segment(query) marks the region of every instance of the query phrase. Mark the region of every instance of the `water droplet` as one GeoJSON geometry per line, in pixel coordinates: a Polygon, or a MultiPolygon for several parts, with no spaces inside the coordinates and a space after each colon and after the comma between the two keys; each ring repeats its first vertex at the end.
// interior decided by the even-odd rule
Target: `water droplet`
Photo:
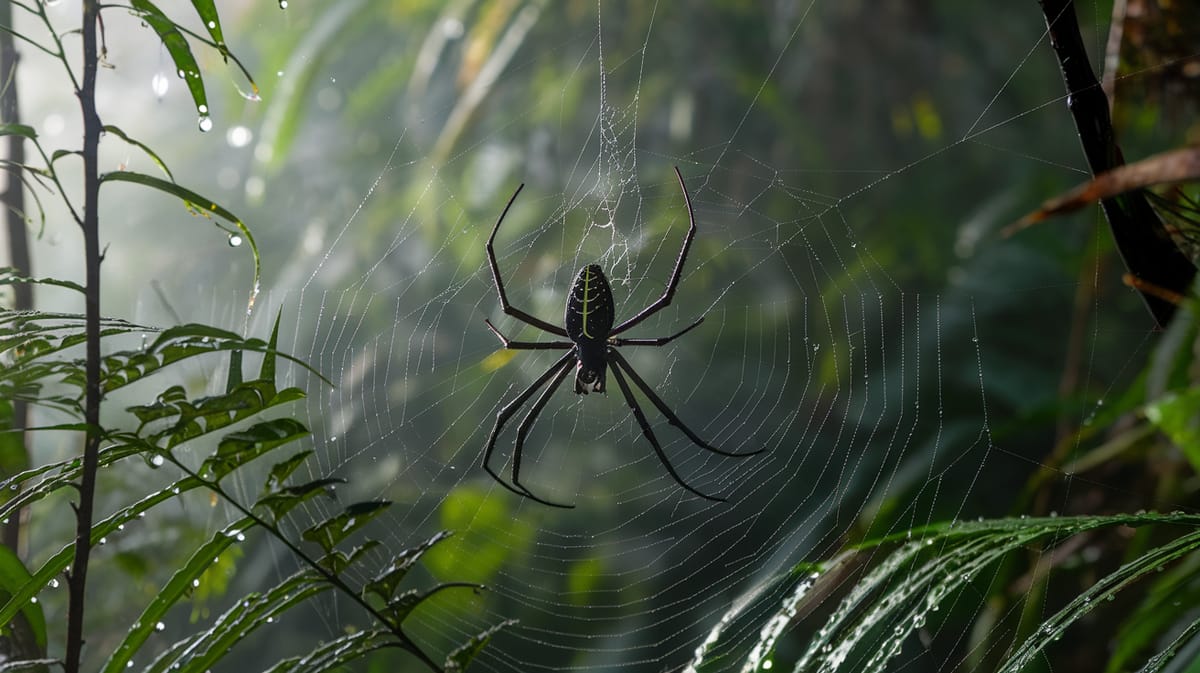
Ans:
{"type": "Polygon", "coordinates": [[[199,579],[193,579],[192,584],[193,588],[197,588],[201,585],[199,579]]]}
{"type": "Polygon", "coordinates": [[[201,113],[201,115],[198,122],[199,128],[202,132],[207,132],[212,130],[214,124],[211,118],[206,114],[201,113]]]}
{"type": "Polygon", "coordinates": [[[133,668],[134,664],[133,660],[131,658],[128,662],[127,660],[126,668],[133,668]]]}
{"type": "Polygon", "coordinates": [[[30,599],[30,602],[35,604],[38,603],[38,598],[35,596],[30,599]]]}
{"type": "Polygon", "coordinates": [[[215,21],[210,20],[209,22],[208,20],[207,26],[211,29],[216,28],[217,25],[215,21]]]}
{"type": "Polygon", "coordinates": [[[157,467],[162,466],[165,461],[164,457],[160,455],[155,455],[151,457],[150,462],[152,466],[157,467]]]}
{"type": "Polygon", "coordinates": [[[160,621],[155,624],[155,630],[160,632],[165,630],[165,624],[160,621]]]}
{"type": "Polygon", "coordinates": [[[198,112],[202,115],[206,115],[208,113],[208,109],[206,105],[202,104],[197,107],[198,112]]]}
{"type": "Polygon", "coordinates": [[[253,138],[253,134],[249,128],[241,125],[237,125],[228,129],[226,133],[226,140],[229,145],[236,148],[244,147],[250,143],[253,138]]]}
{"type": "Polygon", "coordinates": [[[152,78],[151,85],[152,90],[157,98],[162,99],[166,94],[169,89],[169,78],[164,74],[160,72],[155,74],[152,78]]]}
{"type": "Polygon", "coordinates": [[[238,234],[229,234],[228,239],[228,245],[231,247],[237,247],[241,246],[243,242],[243,238],[238,234]]]}
{"type": "Polygon", "coordinates": [[[182,79],[186,77],[186,74],[184,70],[178,68],[177,72],[177,76],[182,79]]]}
{"type": "Polygon", "coordinates": [[[60,585],[58,578],[53,578],[46,584],[50,588],[58,588],[60,585]]]}
{"type": "Polygon", "coordinates": [[[288,0],[279,0],[279,5],[280,9],[287,9],[288,7],[288,0]]]}
{"type": "Polygon", "coordinates": [[[448,39],[456,39],[462,36],[464,32],[464,24],[458,19],[452,18],[441,21],[441,29],[444,37],[448,39]]]}
{"type": "Polygon", "coordinates": [[[98,542],[99,545],[104,545],[108,542],[107,541],[106,537],[101,537],[99,541],[98,542]]]}

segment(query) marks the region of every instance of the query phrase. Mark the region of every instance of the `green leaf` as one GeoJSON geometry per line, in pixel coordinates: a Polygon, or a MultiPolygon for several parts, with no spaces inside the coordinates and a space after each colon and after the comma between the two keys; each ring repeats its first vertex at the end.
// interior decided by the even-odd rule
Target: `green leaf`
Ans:
{"type": "Polygon", "coordinates": [[[380,514],[393,503],[387,501],[367,501],[349,505],[344,511],[317,524],[304,531],[302,535],[303,539],[318,544],[327,552],[352,533],[365,525],[372,519],[380,514]]]}
{"type": "MultiPolygon", "coordinates": [[[[46,625],[41,604],[26,600],[18,612],[0,631],[9,638],[11,650],[6,653],[11,659],[31,659],[45,656],[47,643],[46,625]]],[[[6,546],[0,545],[0,599],[7,601],[29,584],[35,581],[27,569],[13,551],[6,546]]]]}
{"type": "Polygon", "coordinates": [[[1168,436],[1171,440],[1186,456],[1196,472],[1200,473],[1200,386],[1194,386],[1181,392],[1168,392],[1156,401],[1147,406],[1145,413],[1148,420],[1168,436]]]}
{"type": "Polygon", "coordinates": [[[278,331],[282,313],[282,308],[277,313],[277,314],[263,359],[260,370],[259,379],[275,382],[277,362],[276,354],[278,342],[278,331]]]}
{"type": "Polygon", "coordinates": [[[239,385],[243,382],[242,367],[243,351],[239,350],[235,350],[230,352],[230,360],[227,374],[226,393],[232,392],[239,385]]]}
{"type": "Polygon", "coordinates": [[[9,135],[16,135],[24,137],[31,140],[36,140],[37,136],[36,131],[32,126],[21,124],[4,123],[0,125],[0,136],[9,135]]]}
{"type": "MultiPolygon", "coordinates": [[[[259,89],[249,71],[244,65],[229,49],[225,42],[220,20],[213,0],[192,0],[193,7],[196,11],[212,40],[211,46],[215,48],[227,62],[231,59],[245,77],[251,88],[250,93],[242,92],[239,88],[239,93],[249,100],[259,100],[259,89]]],[[[196,37],[196,33],[187,32],[196,37]]]]}
{"type": "MultiPolygon", "coordinates": [[[[255,255],[256,263],[258,259],[257,249],[249,230],[239,218],[225,207],[191,190],[170,181],[140,173],[129,171],[112,171],[99,176],[102,183],[115,181],[133,183],[152,188],[176,197],[183,201],[190,210],[202,215],[214,214],[234,225],[234,229],[218,225],[225,231],[232,234],[239,234],[245,237],[255,255]]],[[[213,332],[223,331],[211,328],[213,332]]],[[[193,329],[199,326],[191,325],[193,329]]]]}
{"type": "Polygon", "coordinates": [[[302,424],[290,418],[280,418],[259,423],[243,430],[231,433],[221,439],[216,454],[205,461],[205,466],[218,481],[241,466],[278,447],[309,435],[308,429],[302,424]]]}
{"type": "Polygon", "coordinates": [[[747,670],[761,670],[774,659],[775,640],[785,628],[794,628],[798,614],[812,614],[812,601],[829,601],[832,593],[842,591],[842,599],[817,612],[825,613],[795,664],[793,671],[823,670],[832,661],[849,671],[888,671],[912,638],[942,607],[951,607],[982,578],[994,578],[993,571],[1008,555],[1025,552],[1034,544],[1053,545],[1068,537],[1115,526],[1159,526],[1176,532],[1176,537],[1159,546],[1145,550],[1087,588],[1023,639],[1013,644],[999,670],[1014,672],[1024,670],[1069,628],[1123,589],[1135,586],[1173,561],[1183,559],[1200,549],[1199,516],[1148,514],[1109,516],[1028,518],[934,524],[864,543],[825,564],[830,585],[815,591],[820,568],[803,563],[778,579],[756,584],[747,595],[738,598],[706,639],[687,670],[699,672],[728,669],[731,656],[747,670]],[[846,575],[833,569],[842,565],[853,569],[862,562],[872,565],[852,586],[839,586],[846,575]],[[744,635],[751,628],[759,633],[758,642],[748,642],[744,635]],[[885,556],[877,548],[883,544],[900,546],[885,556]],[[765,618],[761,615],[764,607],[772,607],[765,618]]]}
{"type": "Polygon", "coordinates": [[[1192,554],[1180,564],[1157,577],[1145,593],[1140,604],[1125,620],[1116,636],[1110,639],[1111,646],[1106,669],[1111,673],[1136,669],[1136,661],[1142,660],[1159,645],[1163,634],[1173,632],[1178,625],[1190,620],[1193,609],[1200,601],[1200,556],[1192,554]]]}
{"type": "Polygon", "coordinates": [[[392,560],[388,567],[379,573],[363,587],[363,595],[372,594],[380,598],[386,603],[391,600],[396,590],[409,571],[425,552],[441,541],[451,536],[451,531],[441,531],[416,547],[404,550],[392,560]]]}
{"type": "Polygon", "coordinates": [[[73,290],[81,294],[86,294],[85,289],[82,285],[74,282],[52,278],[36,278],[28,277],[12,267],[0,267],[0,285],[11,285],[19,283],[26,283],[43,285],[61,287],[73,290]]]}
{"type": "Polygon", "coordinates": [[[102,670],[106,673],[118,673],[126,670],[133,657],[140,651],[147,639],[157,631],[157,626],[165,617],[167,612],[191,591],[194,583],[211,567],[220,554],[238,541],[243,532],[256,524],[253,518],[246,517],[228,525],[195,551],[184,565],[177,570],[146,607],[139,618],[126,634],[123,640],[110,656],[102,670]]]}
{"type": "MultiPolygon", "coordinates": [[[[92,525],[90,541],[95,546],[101,539],[118,531],[120,526],[136,520],[139,516],[162,502],[178,498],[181,493],[205,486],[205,482],[191,477],[186,477],[119,510],[108,517],[92,525]]],[[[33,575],[33,579],[24,585],[0,607],[0,624],[7,623],[50,582],[57,577],[67,568],[74,558],[74,543],[66,545],[44,562],[33,575]]]]}
{"type": "Polygon", "coordinates": [[[315,452],[311,450],[304,450],[272,466],[268,479],[265,485],[265,491],[270,492],[277,491],[284,488],[287,478],[304,462],[315,452]]]}
{"type": "Polygon", "coordinates": [[[180,32],[179,27],[149,0],[131,0],[131,4],[138,14],[158,35],[174,62],[178,75],[185,80],[201,119],[207,119],[209,114],[205,89],[199,66],[184,35],[180,32]]]}
{"type": "Polygon", "coordinates": [[[215,4],[212,0],[192,0],[192,5],[215,44],[219,47],[224,47],[225,43],[219,17],[215,4]]]}
{"type": "Polygon", "coordinates": [[[324,578],[309,571],[300,571],[273,587],[265,594],[251,593],[244,596],[216,620],[213,626],[173,646],[144,670],[148,673],[205,673],[228,654],[229,650],[255,630],[270,623],[293,606],[332,587],[324,578]]]}
{"type": "MultiPolygon", "coordinates": [[[[0,519],[11,516],[20,509],[50,495],[60,489],[74,486],[78,481],[82,472],[82,461],[76,457],[24,471],[0,482],[0,486],[18,494],[0,505],[0,519]],[[34,483],[29,483],[44,475],[43,479],[34,483]],[[17,486],[25,486],[18,490],[17,486]]],[[[116,444],[100,449],[99,464],[102,468],[139,453],[143,450],[139,447],[123,444],[116,444]]],[[[34,429],[59,430],[80,433],[87,433],[87,424],[64,424],[59,426],[52,426],[34,429]]]]}
{"type": "Polygon", "coordinates": [[[344,553],[337,549],[333,550],[318,560],[318,564],[323,568],[334,574],[339,574],[362,558],[366,553],[380,547],[381,543],[376,540],[368,540],[356,547],[348,554],[344,553]]]}
{"type": "Polygon", "coordinates": [[[390,632],[382,630],[366,630],[344,635],[321,644],[304,656],[281,660],[269,669],[265,673],[318,673],[337,670],[372,651],[386,647],[407,646],[403,643],[399,643],[390,632]]]}
{"type": "Polygon", "coordinates": [[[114,135],[127,143],[136,147],[141,150],[163,171],[167,178],[173,181],[173,175],[165,163],[150,147],[126,134],[123,130],[114,125],[104,125],[103,128],[106,133],[114,135]]]}
{"type": "Polygon", "coordinates": [[[332,494],[332,489],[336,484],[345,483],[345,480],[334,478],[324,478],[298,485],[279,489],[262,496],[256,503],[256,507],[265,507],[270,510],[275,521],[279,520],[290,511],[300,504],[320,494],[332,494]]]}
{"type": "MultiPolygon", "coordinates": [[[[24,435],[16,425],[14,405],[10,400],[0,396],[0,474],[7,475],[19,474],[30,467],[28,453],[25,446],[24,435]]],[[[0,493],[0,501],[9,500],[10,492],[0,493]]]]}
{"type": "MultiPolygon", "coordinates": [[[[149,187],[177,197],[183,201],[186,207],[194,213],[208,216],[214,214],[233,224],[232,228],[216,222],[216,226],[231,235],[240,236],[247,243],[253,258],[253,271],[252,286],[256,291],[259,286],[261,274],[261,260],[259,251],[249,228],[235,215],[223,206],[173,182],[131,171],[113,171],[100,176],[101,183],[114,181],[127,182],[149,187]]],[[[147,0],[137,0],[143,3],[147,0]]]]}
{"type": "Polygon", "coordinates": [[[444,673],[459,673],[466,670],[470,663],[474,660],[495,634],[504,628],[516,624],[517,620],[506,620],[474,636],[468,641],[448,654],[443,667],[444,673]]]}
{"type": "Polygon", "coordinates": [[[434,595],[444,590],[458,588],[470,588],[477,592],[483,588],[481,585],[466,583],[448,583],[435,586],[431,589],[424,591],[414,589],[403,592],[388,602],[381,612],[386,616],[388,624],[394,629],[399,630],[404,622],[418,606],[434,595]]]}

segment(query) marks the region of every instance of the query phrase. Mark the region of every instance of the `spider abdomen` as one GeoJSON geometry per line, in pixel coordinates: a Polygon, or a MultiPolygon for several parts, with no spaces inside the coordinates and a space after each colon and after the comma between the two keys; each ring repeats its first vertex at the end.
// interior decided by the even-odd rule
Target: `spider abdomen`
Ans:
{"type": "Polygon", "coordinates": [[[565,329],[569,338],[577,344],[604,344],[610,335],[614,321],[614,301],[609,283],[600,265],[590,264],[580,270],[571,288],[565,311],[565,329]]]}
{"type": "Polygon", "coordinates": [[[582,395],[590,391],[605,393],[605,376],[607,365],[607,343],[614,324],[614,303],[610,286],[600,266],[594,263],[582,268],[571,288],[565,311],[565,331],[575,346],[578,363],[575,382],[575,392],[582,395]]]}

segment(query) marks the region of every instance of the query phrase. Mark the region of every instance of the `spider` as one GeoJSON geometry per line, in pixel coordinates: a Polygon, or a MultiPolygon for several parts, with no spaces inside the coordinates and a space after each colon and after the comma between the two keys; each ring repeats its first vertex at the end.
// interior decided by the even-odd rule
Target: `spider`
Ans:
{"type": "Polygon", "coordinates": [[[508,202],[496,223],[486,246],[490,266],[503,312],[533,327],[568,340],[525,342],[510,340],[485,318],[485,324],[508,350],[567,350],[564,354],[518,396],[503,406],[497,414],[482,459],[482,467],[506,489],[549,506],[565,508],[574,507],[545,500],[521,485],[519,479],[523,444],[538,415],[573,368],[575,372],[574,390],[576,394],[606,393],[606,372],[610,371],[647,440],[672,478],[686,490],[707,500],[722,501],[726,499],[701,492],[684,481],[668,460],[626,380],[626,376],[665,417],[699,447],[722,456],[744,457],[756,454],[762,450],[739,453],[721,450],[703,441],[681,420],[634,370],[617,349],[621,346],[663,346],[702,324],[703,316],[670,337],[630,338],[618,336],[669,305],[676,291],[689,249],[696,232],[694,212],[682,176],[676,166],[675,170],[687,207],[690,225],[671,276],[661,297],[614,327],[614,300],[608,280],[599,264],[588,264],[579,271],[567,297],[563,327],[542,320],[512,305],[507,297],[493,248],[494,240],[504,218],[524,186],[520,185],[508,202]],[[506,483],[489,465],[499,433],[508,421],[542,386],[546,386],[518,427],[512,459],[512,485],[506,483]]]}

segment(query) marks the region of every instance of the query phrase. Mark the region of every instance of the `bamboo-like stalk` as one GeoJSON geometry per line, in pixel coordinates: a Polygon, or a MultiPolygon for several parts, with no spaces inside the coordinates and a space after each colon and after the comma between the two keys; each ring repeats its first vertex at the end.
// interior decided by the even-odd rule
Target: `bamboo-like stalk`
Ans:
{"type": "Polygon", "coordinates": [[[91,545],[90,535],[92,524],[100,437],[99,418],[101,392],[100,385],[100,269],[101,257],[98,226],[98,198],[99,194],[98,145],[102,128],[95,106],[95,90],[98,61],[97,42],[99,0],[83,0],[82,43],[83,75],[81,88],[76,92],[80,100],[84,126],[82,154],[84,169],[84,205],[82,223],[84,242],[86,292],[85,309],[86,359],[85,371],[86,385],[85,419],[88,429],[85,443],[78,503],[75,508],[76,516],[75,556],[69,575],[69,600],[65,666],[66,673],[78,673],[81,669],[81,654],[84,641],[83,626],[87,574],[91,545]]]}

